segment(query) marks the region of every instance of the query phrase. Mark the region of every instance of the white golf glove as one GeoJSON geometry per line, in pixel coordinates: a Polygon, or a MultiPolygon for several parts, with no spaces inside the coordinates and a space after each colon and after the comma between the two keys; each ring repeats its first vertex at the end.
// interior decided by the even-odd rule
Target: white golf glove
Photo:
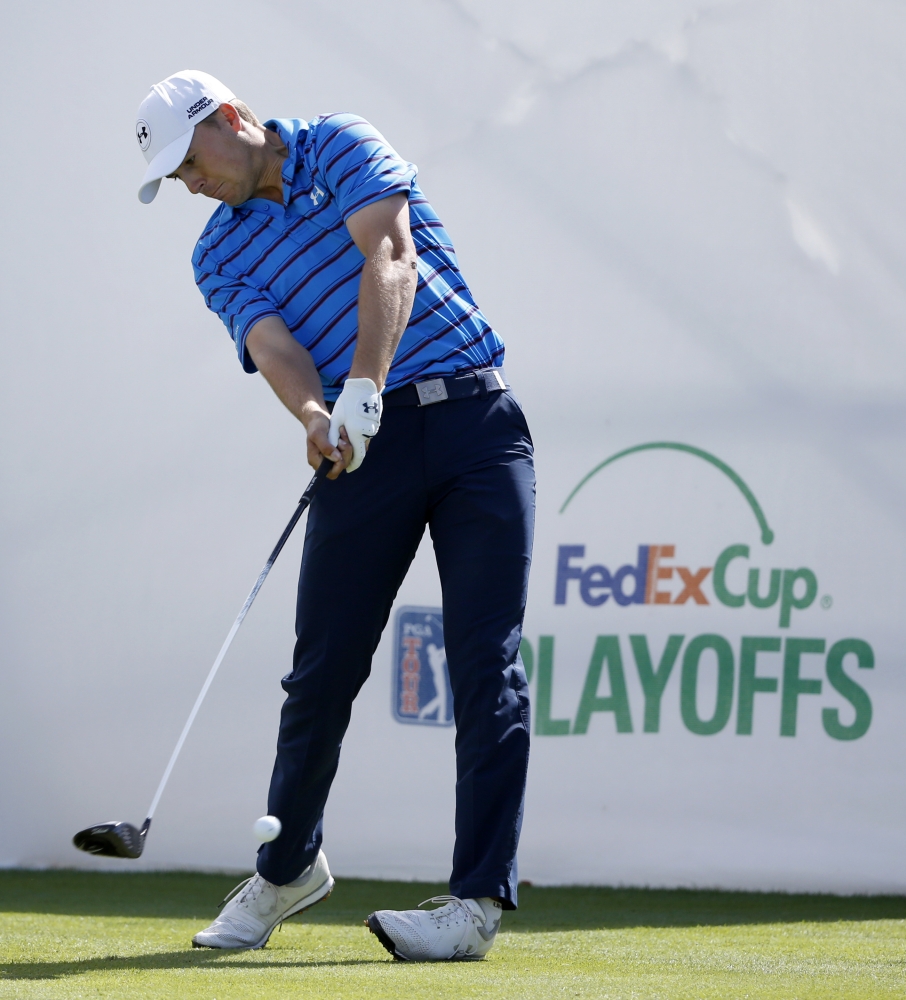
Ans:
{"type": "Polygon", "coordinates": [[[351,472],[356,470],[364,460],[368,441],[376,435],[379,429],[382,410],[382,399],[373,381],[369,378],[351,378],[346,380],[342,391],[334,406],[331,416],[328,438],[331,445],[337,445],[339,441],[340,427],[345,427],[348,438],[353,448],[353,458],[345,471],[351,472]]]}

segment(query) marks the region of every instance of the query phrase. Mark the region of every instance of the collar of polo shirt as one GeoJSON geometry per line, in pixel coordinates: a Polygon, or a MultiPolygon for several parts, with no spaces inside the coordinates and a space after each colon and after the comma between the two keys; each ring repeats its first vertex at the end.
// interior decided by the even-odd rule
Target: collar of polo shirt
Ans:
{"type": "Polygon", "coordinates": [[[141,202],[148,204],[155,198],[162,178],[179,168],[190,146],[196,124],[210,115],[222,104],[235,100],[233,92],[213,76],[197,70],[185,70],[174,74],[152,87],[148,95],[139,107],[135,129],[136,138],[148,165],[138,193],[141,202]]]}

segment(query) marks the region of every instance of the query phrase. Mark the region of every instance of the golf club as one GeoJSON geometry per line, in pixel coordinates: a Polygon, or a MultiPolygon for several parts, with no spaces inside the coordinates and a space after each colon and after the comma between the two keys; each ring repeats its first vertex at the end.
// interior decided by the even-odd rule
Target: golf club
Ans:
{"type": "Polygon", "coordinates": [[[102,823],[82,830],[73,837],[74,847],[92,854],[135,859],[141,856],[153,815],[199,709],[235,636],[273,565],[301,516],[310,504],[317,487],[333,466],[330,460],[324,459],[302,495],[292,517],[259,575],[208,674],[175,746],[141,828],[137,828],[130,823],[117,821],[102,823]]]}

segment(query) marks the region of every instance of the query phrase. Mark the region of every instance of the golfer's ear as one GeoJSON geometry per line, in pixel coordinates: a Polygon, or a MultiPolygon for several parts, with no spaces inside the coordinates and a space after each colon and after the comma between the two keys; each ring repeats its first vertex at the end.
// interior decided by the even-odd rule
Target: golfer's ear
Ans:
{"type": "Polygon", "coordinates": [[[233,131],[237,133],[241,131],[241,119],[238,113],[234,107],[228,103],[224,103],[219,106],[218,111],[225,119],[233,131]]]}

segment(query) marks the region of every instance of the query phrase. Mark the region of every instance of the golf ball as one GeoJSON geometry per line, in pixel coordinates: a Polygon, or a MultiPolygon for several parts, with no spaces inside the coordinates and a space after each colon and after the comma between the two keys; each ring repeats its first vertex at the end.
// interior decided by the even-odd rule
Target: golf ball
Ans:
{"type": "Polygon", "coordinates": [[[253,833],[256,839],[263,843],[275,840],[280,834],[283,826],[277,817],[269,815],[265,815],[256,820],[253,826],[253,833]]]}

